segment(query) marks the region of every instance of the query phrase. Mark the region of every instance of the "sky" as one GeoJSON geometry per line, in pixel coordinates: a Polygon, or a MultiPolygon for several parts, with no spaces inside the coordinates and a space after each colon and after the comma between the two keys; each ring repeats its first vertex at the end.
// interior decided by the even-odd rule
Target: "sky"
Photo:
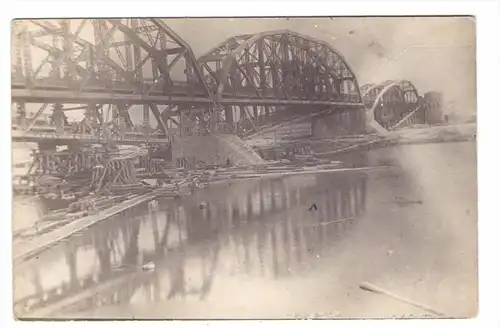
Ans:
{"type": "Polygon", "coordinates": [[[433,90],[439,90],[443,92],[447,100],[462,104],[456,111],[470,111],[475,105],[475,22],[469,18],[316,18],[299,19],[191,19],[179,21],[170,21],[169,25],[181,35],[191,46],[196,56],[200,56],[211,49],[216,44],[233,35],[263,32],[261,31],[287,29],[326,41],[342,54],[353,69],[360,85],[368,83],[378,83],[388,79],[410,79],[421,93],[433,90]]]}
{"type": "MultiPolygon", "coordinates": [[[[367,83],[377,83],[390,79],[410,79],[421,94],[433,90],[442,92],[448,107],[460,115],[466,116],[475,113],[476,104],[475,23],[473,19],[465,17],[375,18],[350,17],[352,18],[295,18],[257,19],[253,18],[187,19],[168,19],[164,21],[190,45],[197,58],[233,35],[258,33],[265,31],[286,29],[326,41],[342,55],[353,70],[360,86],[367,83]]],[[[82,38],[93,39],[91,28],[86,28],[82,33],[82,38]]],[[[78,26],[76,19],[72,26],[78,26]]]]}

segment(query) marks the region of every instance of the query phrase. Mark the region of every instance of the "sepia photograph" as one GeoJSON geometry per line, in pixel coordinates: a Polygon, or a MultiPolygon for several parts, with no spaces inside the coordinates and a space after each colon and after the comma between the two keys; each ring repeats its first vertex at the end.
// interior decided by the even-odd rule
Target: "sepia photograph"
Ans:
{"type": "Polygon", "coordinates": [[[19,18],[11,21],[11,92],[13,313],[17,320],[124,320],[309,319],[472,318],[478,315],[478,258],[476,120],[476,19],[472,16],[334,16],[330,17],[108,18],[19,18]]]}

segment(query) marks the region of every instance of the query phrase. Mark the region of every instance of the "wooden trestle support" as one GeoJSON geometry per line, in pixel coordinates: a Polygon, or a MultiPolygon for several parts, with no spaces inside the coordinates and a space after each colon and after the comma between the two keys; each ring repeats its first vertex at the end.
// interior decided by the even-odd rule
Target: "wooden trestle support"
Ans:
{"type": "MultiPolygon", "coordinates": [[[[41,177],[56,177],[70,182],[71,188],[80,186],[87,191],[99,192],[105,190],[120,193],[128,189],[144,189],[139,179],[149,176],[153,176],[162,173],[165,166],[165,160],[161,158],[150,158],[148,149],[136,147],[126,149],[108,148],[82,148],[76,149],[71,147],[67,150],[59,151],[52,149],[43,149],[33,152],[33,161],[27,177],[31,176],[36,180],[41,177]]],[[[37,191],[44,193],[44,187],[37,191]]]]}
{"type": "Polygon", "coordinates": [[[91,188],[99,191],[106,187],[112,187],[118,185],[139,185],[140,183],[136,174],[136,169],[133,162],[134,158],[130,159],[110,159],[104,166],[96,166],[93,170],[92,177],[91,188]]]}
{"type": "Polygon", "coordinates": [[[126,150],[122,152],[113,154],[105,161],[104,165],[98,165],[93,167],[92,171],[91,188],[97,192],[106,189],[116,191],[124,190],[125,192],[129,188],[139,187],[142,186],[137,175],[137,169],[136,165],[141,163],[148,154],[147,149],[135,148],[130,150],[126,150]]]}

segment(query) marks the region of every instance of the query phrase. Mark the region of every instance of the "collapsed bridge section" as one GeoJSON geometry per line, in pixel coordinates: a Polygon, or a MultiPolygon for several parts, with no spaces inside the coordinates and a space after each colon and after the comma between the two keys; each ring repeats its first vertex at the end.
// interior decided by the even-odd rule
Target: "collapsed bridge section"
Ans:
{"type": "Polygon", "coordinates": [[[426,107],[424,98],[420,95],[412,82],[407,80],[402,80],[396,81],[388,80],[378,84],[367,84],[362,86],[361,89],[363,100],[367,109],[367,117],[371,127],[381,132],[395,129],[404,125],[415,124],[422,124],[427,123],[426,116],[426,107]]]}

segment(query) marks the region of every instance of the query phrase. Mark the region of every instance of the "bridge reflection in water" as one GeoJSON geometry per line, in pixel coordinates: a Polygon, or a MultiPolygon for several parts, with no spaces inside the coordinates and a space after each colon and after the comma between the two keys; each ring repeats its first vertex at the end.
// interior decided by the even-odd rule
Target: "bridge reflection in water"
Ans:
{"type": "Polygon", "coordinates": [[[220,185],[200,190],[190,197],[176,201],[162,201],[157,207],[145,206],[133,210],[126,215],[103,222],[38,255],[15,269],[15,313],[21,317],[49,317],[70,315],[79,318],[79,313],[105,306],[122,306],[137,302],[142,304],[193,297],[202,301],[209,297],[217,276],[257,277],[271,280],[299,274],[328,248],[340,241],[351,226],[356,224],[365,212],[367,177],[362,174],[323,174],[259,180],[250,180],[230,185],[220,185]]]}

